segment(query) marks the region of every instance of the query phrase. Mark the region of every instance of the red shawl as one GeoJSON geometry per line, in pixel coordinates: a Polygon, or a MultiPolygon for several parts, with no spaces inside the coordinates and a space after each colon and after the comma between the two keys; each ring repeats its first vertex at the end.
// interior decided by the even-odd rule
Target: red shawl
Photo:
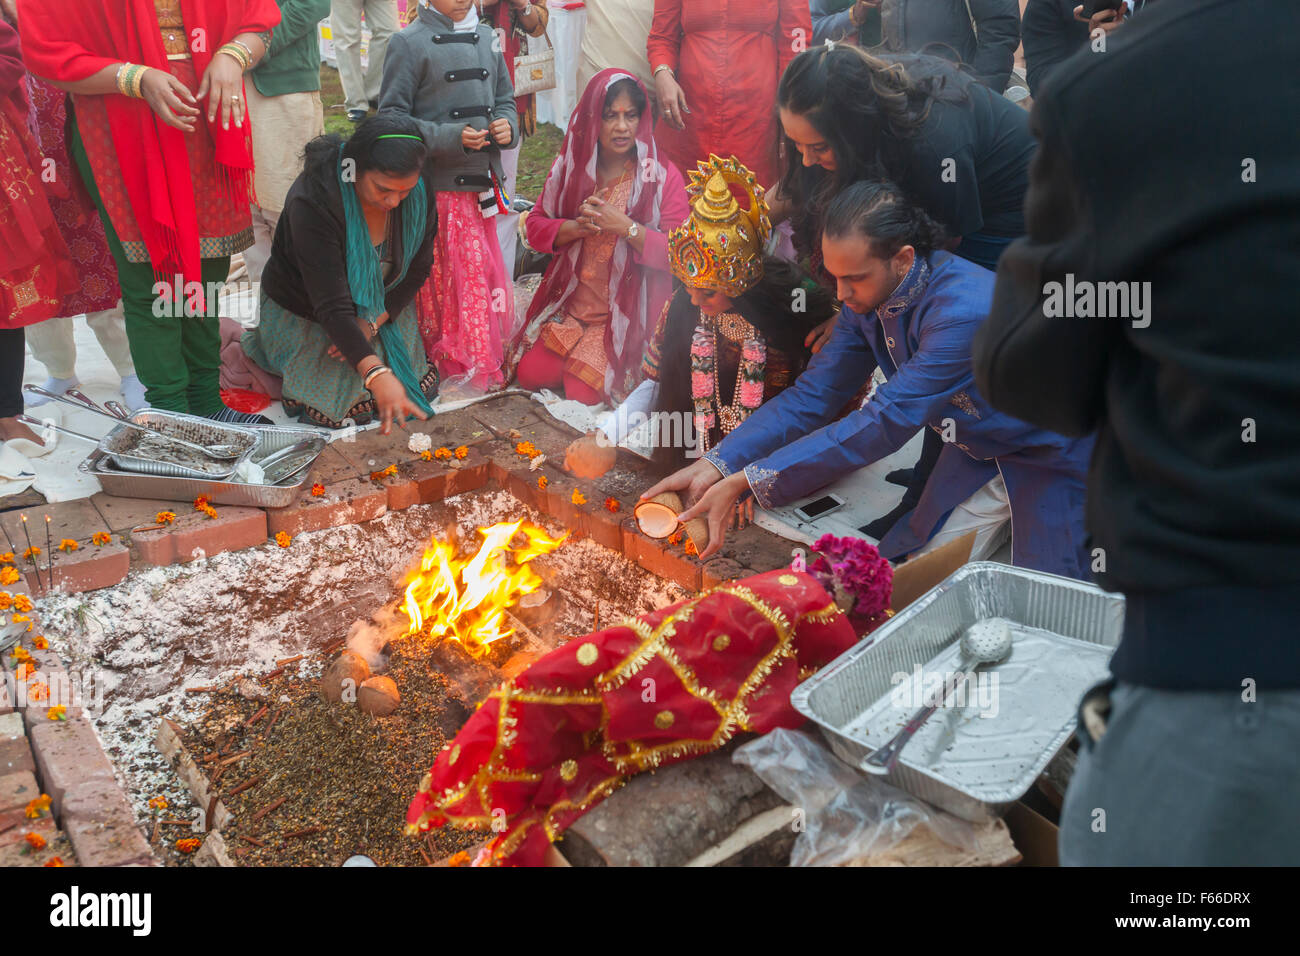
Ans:
{"type": "MultiPolygon", "coordinates": [[[[611,269],[611,317],[605,333],[605,349],[610,361],[604,391],[619,401],[636,384],[644,349],[663,305],[672,289],[665,244],[662,240],[655,247],[664,259],[657,269],[647,262],[653,250],[648,238],[645,253],[638,258],[626,240],[616,243],[611,269]]],[[[624,70],[606,69],[590,80],[571,118],[559,155],[552,166],[528,226],[530,243],[539,248],[532,233],[546,221],[576,220],[581,202],[596,192],[596,165],[604,98],[609,87],[618,80],[631,78],[644,90],[640,80],[624,70]]],[[[653,137],[653,118],[648,107],[641,115],[636,137],[637,170],[626,214],[636,222],[662,232],[679,226],[689,213],[682,174],[660,159],[653,137]]],[[[558,315],[578,284],[578,265],[583,243],[579,240],[557,251],[529,307],[528,322],[542,315],[558,315]]]]}
{"type": "MultiPolygon", "coordinates": [[[[180,272],[186,281],[202,281],[196,205],[183,132],[162,122],[143,100],[129,99],[115,93],[107,96],[106,111],[129,202],[156,274],[169,277],[180,272]]],[[[120,61],[138,62],[170,73],[153,0],[58,0],[19,0],[18,21],[28,68],[38,77],[58,82],[76,82],[120,61]]],[[[190,37],[194,70],[201,78],[219,47],[240,33],[269,31],[280,22],[279,8],[273,0],[180,0],[183,22],[190,37]]],[[[250,124],[222,130],[219,115],[209,126],[230,203],[249,203],[253,170],[250,124]]],[[[206,101],[199,106],[206,122],[206,101]]]]}

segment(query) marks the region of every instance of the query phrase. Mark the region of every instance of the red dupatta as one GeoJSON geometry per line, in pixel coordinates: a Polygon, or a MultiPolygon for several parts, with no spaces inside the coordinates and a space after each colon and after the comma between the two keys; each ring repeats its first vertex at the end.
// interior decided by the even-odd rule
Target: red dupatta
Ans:
{"type": "MultiPolygon", "coordinates": [[[[180,273],[186,281],[202,281],[197,212],[183,132],[162,122],[144,101],[108,93],[105,106],[127,196],[156,275],[167,277],[180,273]]],[[[170,72],[153,0],[59,0],[58,4],[35,0],[18,0],[18,18],[27,66],[35,76],[58,82],[76,82],[118,62],[130,61],[170,72]]],[[[279,6],[272,0],[179,0],[196,74],[201,78],[218,48],[240,33],[269,31],[280,22],[279,6]]],[[[250,122],[223,131],[219,117],[209,125],[224,189],[231,203],[246,204],[251,198],[253,165],[250,122]]],[[[202,122],[206,122],[206,102],[200,104],[202,122]]]]}
{"type": "MultiPolygon", "coordinates": [[[[617,242],[611,266],[611,316],[605,332],[605,350],[610,361],[606,379],[606,393],[621,398],[634,384],[654,321],[672,286],[669,273],[637,266],[627,241],[617,242]]],[[[571,117],[560,152],[549,173],[536,206],[542,216],[552,219],[576,219],[581,202],[596,192],[596,164],[605,95],[611,84],[625,78],[634,80],[644,93],[644,85],[632,73],[617,69],[605,69],[591,79],[571,117]]],[[[649,107],[641,114],[635,138],[637,168],[626,214],[634,221],[662,231],[660,220],[666,185],[680,175],[670,177],[653,138],[653,119],[649,107]]],[[[529,322],[544,313],[558,314],[577,287],[578,260],[584,243],[575,241],[556,254],[532,300],[527,317],[529,322]]]]}

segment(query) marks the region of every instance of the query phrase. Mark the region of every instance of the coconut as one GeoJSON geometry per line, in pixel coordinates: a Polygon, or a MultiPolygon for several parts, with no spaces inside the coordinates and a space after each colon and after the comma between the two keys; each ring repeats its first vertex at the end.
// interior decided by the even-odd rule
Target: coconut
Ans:
{"type": "Polygon", "coordinates": [[[674,532],[679,524],[677,516],[683,509],[681,499],[675,492],[664,492],[652,498],[638,502],[634,509],[634,514],[641,532],[654,539],[666,538],[674,532]]]}

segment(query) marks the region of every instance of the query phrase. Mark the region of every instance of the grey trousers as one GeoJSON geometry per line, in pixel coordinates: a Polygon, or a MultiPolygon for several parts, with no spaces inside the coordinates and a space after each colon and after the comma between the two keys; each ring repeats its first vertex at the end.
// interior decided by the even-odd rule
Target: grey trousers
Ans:
{"type": "Polygon", "coordinates": [[[1079,763],[1066,795],[1061,815],[1059,850],[1061,865],[1128,866],[1300,865],[1300,691],[1264,691],[1249,703],[1237,692],[1174,692],[1121,683],[1112,690],[1110,714],[1100,740],[1093,741],[1081,722],[1079,763]]]}
{"type": "Polygon", "coordinates": [[[396,0],[331,0],[331,32],[347,110],[367,110],[369,100],[378,100],[383,76],[383,68],[389,37],[398,29],[396,0]],[[362,38],[362,13],[371,35],[368,48],[367,69],[362,70],[360,50],[362,38]]]}

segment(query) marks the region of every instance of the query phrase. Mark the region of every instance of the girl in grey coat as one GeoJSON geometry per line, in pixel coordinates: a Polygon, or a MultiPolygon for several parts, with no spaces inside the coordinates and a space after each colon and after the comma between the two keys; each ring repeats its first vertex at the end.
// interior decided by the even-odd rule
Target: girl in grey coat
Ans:
{"type": "Polygon", "coordinates": [[[505,384],[504,358],[517,335],[512,285],[496,235],[494,216],[507,211],[500,152],[518,143],[518,121],[512,82],[492,27],[479,21],[473,0],[422,0],[417,19],[389,41],[379,108],[412,116],[430,150],[428,181],[435,192],[440,225],[430,279],[417,296],[421,332],[430,361],[436,364],[444,382],[440,394],[451,391],[482,392],[505,384]]]}

